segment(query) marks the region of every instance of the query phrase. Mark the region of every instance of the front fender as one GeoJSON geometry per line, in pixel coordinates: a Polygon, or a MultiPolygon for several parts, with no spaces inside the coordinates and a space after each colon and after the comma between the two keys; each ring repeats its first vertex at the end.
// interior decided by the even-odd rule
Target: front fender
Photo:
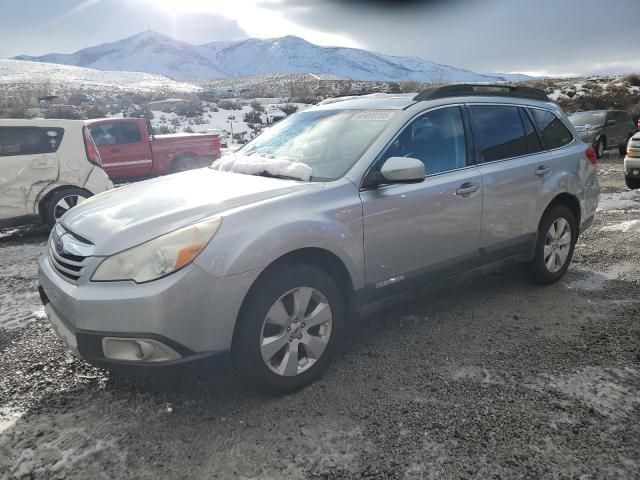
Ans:
{"type": "Polygon", "coordinates": [[[362,206],[355,186],[346,180],[340,185],[322,189],[301,197],[296,197],[269,202],[225,216],[220,231],[201,255],[196,259],[196,263],[215,276],[233,275],[252,270],[265,268],[279,258],[291,252],[305,248],[316,248],[325,250],[337,256],[349,272],[354,288],[359,290],[364,284],[364,263],[362,213],[362,206]]]}

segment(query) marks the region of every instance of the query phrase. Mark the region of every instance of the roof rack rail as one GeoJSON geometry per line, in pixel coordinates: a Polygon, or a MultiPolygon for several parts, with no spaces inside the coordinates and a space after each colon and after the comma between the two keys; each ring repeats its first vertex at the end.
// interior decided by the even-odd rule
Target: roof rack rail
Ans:
{"type": "Polygon", "coordinates": [[[456,84],[438,87],[430,87],[413,97],[415,101],[421,101],[438,99],[457,96],[499,96],[524,98],[543,101],[549,101],[549,99],[544,91],[540,89],[528,87],[498,84],[456,84]]]}

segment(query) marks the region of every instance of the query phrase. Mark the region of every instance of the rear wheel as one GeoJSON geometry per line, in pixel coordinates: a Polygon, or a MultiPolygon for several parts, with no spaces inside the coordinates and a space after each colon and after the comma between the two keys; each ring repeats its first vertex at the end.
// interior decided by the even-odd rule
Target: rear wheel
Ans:
{"type": "Polygon", "coordinates": [[[627,147],[629,141],[631,137],[630,135],[626,140],[624,144],[620,144],[619,147],[619,153],[621,156],[625,156],[626,155],[627,147]]]}
{"type": "Polygon", "coordinates": [[[548,284],[558,281],[565,273],[572,259],[578,231],[577,222],[571,210],[566,205],[556,205],[548,209],[540,223],[533,262],[533,271],[535,282],[542,284],[548,284]]]}
{"type": "Polygon", "coordinates": [[[200,166],[197,160],[193,157],[187,156],[189,157],[183,157],[176,160],[173,165],[173,172],[180,172],[189,170],[199,168],[200,166]]]}
{"type": "Polygon", "coordinates": [[[52,195],[47,202],[43,212],[41,212],[44,221],[53,227],[68,210],[83,202],[88,198],[92,196],[90,192],[77,187],[69,187],[57,191],[52,195]]]}
{"type": "Polygon", "coordinates": [[[640,189],[640,178],[634,178],[627,176],[625,176],[625,182],[628,188],[632,190],[639,189],[640,189]]]}
{"type": "Polygon", "coordinates": [[[334,354],[343,331],[345,314],[345,304],[344,299],[336,283],[330,275],[316,266],[304,264],[293,264],[274,270],[261,279],[249,295],[239,318],[232,349],[232,359],[242,381],[250,387],[272,394],[285,394],[301,388],[312,382],[325,370],[334,354]]]}

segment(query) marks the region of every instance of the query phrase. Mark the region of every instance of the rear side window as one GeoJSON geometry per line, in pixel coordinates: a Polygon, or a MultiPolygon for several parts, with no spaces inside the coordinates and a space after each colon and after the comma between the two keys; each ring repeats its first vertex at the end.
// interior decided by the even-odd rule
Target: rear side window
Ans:
{"type": "Polygon", "coordinates": [[[531,108],[529,110],[541,134],[544,147],[546,150],[558,148],[568,144],[572,142],[573,136],[569,130],[560,120],[556,115],[549,111],[531,108]]]}
{"type": "Polygon", "coordinates": [[[518,107],[485,105],[472,106],[474,135],[480,151],[482,161],[487,162],[525,155],[528,153],[526,137],[518,107]]]}
{"type": "Polygon", "coordinates": [[[116,124],[101,124],[99,125],[95,125],[90,128],[91,135],[94,141],[97,146],[108,145],[113,145],[117,143],[117,131],[116,124]]]}
{"type": "Polygon", "coordinates": [[[141,142],[141,137],[140,130],[137,123],[131,122],[124,122],[119,124],[121,133],[121,140],[117,143],[125,144],[141,142]]]}
{"type": "Polygon", "coordinates": [[[64,129],[60,128],[28,127],[0,127],[0,156],[34,155],[39,154],[52,153],[57,151],[62,140],[64,129]]]}
{"type": "Polygon", "coordinates": [[[110,123],[95,125],[91,127],[91,134],[97,146],[108,145],[137,143],[141,141],[141,136],[139,126],[134,122],[120,122],[116,123],[110,123]]]}

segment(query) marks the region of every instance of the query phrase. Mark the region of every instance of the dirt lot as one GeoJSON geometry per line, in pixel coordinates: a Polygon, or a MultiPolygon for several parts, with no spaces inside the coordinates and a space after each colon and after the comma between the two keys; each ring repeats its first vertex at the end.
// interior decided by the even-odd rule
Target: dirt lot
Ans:
{"type": "Polygon", "coordinates": [[[77,361],[52,333],[37,302],[35,260],[43,251],[47,232],[36,227],[0,233],[0,478],[173,478],[594,478],[640,478],[640,193],[624,189],[620,157],[609,157],[601,161],[602,206],[591,229],[580,238],[572,268],[559,284],[546,287],[532,286],[522,267],[418,296],[413,303],[377,315],[349,334],[341,353],[321,382],[286,398],[266,398],[241,387],[227,370],[144,380],[116,377],[77,361]]]}

